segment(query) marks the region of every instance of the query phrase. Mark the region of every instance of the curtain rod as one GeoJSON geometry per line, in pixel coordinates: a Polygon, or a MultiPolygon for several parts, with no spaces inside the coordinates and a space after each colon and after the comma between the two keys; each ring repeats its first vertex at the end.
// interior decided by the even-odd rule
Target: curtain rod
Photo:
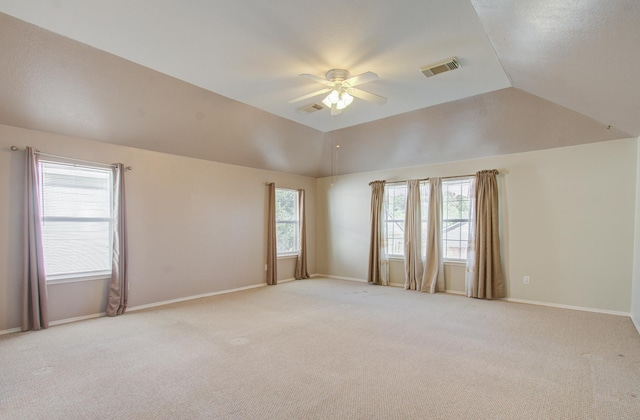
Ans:
{"type": "MultiPolygon", "coordinates": [[[[50,154],[37,151],[35,153],[41,156],[52,157],[61,159],[66,160],[74,161],[83,163],[87,163],[95,165],[99,165],[111,167],[117,167],[113,164],[107,164],[99,162],[92,161],[73,158],[68,157],[64,156],[50,154]]],[[[10,149],[12,151],[25,151],[15,146],[11,146],[10,149]]],[[[125,166],[125,170],[129,171],[133,169],[131,166],[125,166]]]]}
{"type": "MultiPolygon", "coordinates": [[[[475,174],[468,174],[466,175],[458,175],[452,176],[440,177],[440,179],[444,179],[463,178],[467,178],[474,177],[477,175],[475,174]]],[[[409,180],[398,180],[400,181],[396,181],[384,182],[387,184],[392,184],[405,183],[409,180]]],[[[418,179],[418,181],[427,181],[431,178],[420,178],[422,179],[418,179]]],[[[499,174],[500,173],[496,170],[497,174],[499,174]]]]}

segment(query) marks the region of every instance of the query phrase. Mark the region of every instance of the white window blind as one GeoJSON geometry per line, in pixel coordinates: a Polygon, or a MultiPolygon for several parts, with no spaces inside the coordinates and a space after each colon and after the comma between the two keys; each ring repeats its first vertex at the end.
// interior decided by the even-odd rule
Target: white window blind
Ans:
{"type": "Polygon", "coordinates": [[[111,272],[112,214],[112,170],[103,168],[80,166],[54,162],[40,161],[41,184],[41,212],[43,231],[43,245],[45,268],[47,280],[108,274],[111,272]]]}

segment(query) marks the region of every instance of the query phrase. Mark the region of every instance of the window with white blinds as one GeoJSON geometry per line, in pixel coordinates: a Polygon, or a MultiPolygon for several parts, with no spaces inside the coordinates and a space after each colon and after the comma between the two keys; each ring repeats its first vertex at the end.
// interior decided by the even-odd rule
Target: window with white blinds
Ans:
{"type": "Polygon", "coordinates": [[[112,207],[113,187],[111,170],[107,168],[80,166],[56,162],[40,161],[41,187],[41,208],[44,260],[47,280],[107,275],[111,274],[112,226],[113,220],[112,207]]]}

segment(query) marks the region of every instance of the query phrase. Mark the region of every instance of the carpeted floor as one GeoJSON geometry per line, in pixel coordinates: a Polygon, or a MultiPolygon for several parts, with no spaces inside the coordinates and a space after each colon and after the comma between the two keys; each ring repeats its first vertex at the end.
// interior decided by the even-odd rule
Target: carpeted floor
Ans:
{"type": "Polygon", "coordinates": [[[640,418],[640,337],[629,318],[499,301],[484,301],[443,294],[433,295],[340,280],[312,279],[212,297],[131,313],[115,318],[101,318],[53,327],[39,332],[17,333],[0,337],[0,419],[224,418],[253,419],[631,419],[640,418]]]}

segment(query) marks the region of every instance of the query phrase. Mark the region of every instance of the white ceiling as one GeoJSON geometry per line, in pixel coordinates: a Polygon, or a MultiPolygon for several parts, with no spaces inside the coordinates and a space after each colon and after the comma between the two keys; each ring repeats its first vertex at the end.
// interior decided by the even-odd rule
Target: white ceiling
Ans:
{"type": "Polygon", "coordinates": [[[100,0],[0,0],[0,123],[8,125],[239,165],[311,176],[428,164],[640,136],[640,0],[353,0],[349,1],[269,0],[100,0]],[[321,76],[330,68],[346,68],[354,75],[371,70],[381,77],[361,88],[389,98],[384,106],[358,100],[334,119],[327,110],[301,116],[288,101],[322,87],[298,75],[303,72],[321,76]],[[463,68],[430,78],[424,77],[419,68],[453,56],[457,56],[463,68]],[[334,169],[332,143],[339,137],[341,146],[339,170],[334,169]]]}
{"type": "Polygon", "coordinates": [[[509,87],[510,83],[471,3],[467,0],[356,0],[290,1],[256,0],[177,1],[121,0],[106,1],[66,0],[40,1],[0,0],[0,11],[65,36],[241,102],[325,132],[509,87]],[[387,97],[388,103],[379,105],[357,100],[337,118],[331,118],[327,109],[306,116],[296,112],[296,108],[309,103],[320,103],[322,96],[293,105],[287,101],[323,87],[298,75],[306,72],[322,77],[331,68],[346,68],[353,76],[369,70],[379,75],[379,80],[363,85],[362,89],[387,97]],[[462,65],[461,69],[427,79],[420,71],[421,67],[441,61],[456,56],[462,65]]]}
{"type": "Polygon", "coordinates": [[[600,122],[640,137],[640,0],[471,0],[497,52],[515,87],[588,116],[600,122]]]}

